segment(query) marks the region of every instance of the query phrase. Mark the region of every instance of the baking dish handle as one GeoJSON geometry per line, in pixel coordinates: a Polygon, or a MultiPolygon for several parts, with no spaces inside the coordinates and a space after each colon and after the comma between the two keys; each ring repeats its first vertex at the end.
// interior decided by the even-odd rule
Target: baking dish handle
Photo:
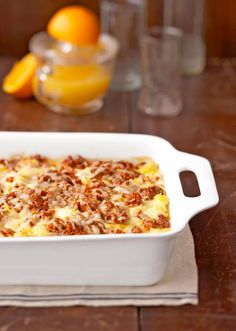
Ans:
{"type": "Polygon", "coordinates": [[[214,177],[211,166],[208,160],[204,158],[199,156],[182,152],[179,154],[178,152],[178,169],[179,173],[183,171],[192,171],[196,176],[198,183],[200,191],[200,195],[196,197],[186,197],[182,191],[183,195],[184,203],[188,206],[187,210],[189,210],[189,216],[190,218],[200,212],[204,210],[214,206],[218,203],[219,199],[214,177]]]}

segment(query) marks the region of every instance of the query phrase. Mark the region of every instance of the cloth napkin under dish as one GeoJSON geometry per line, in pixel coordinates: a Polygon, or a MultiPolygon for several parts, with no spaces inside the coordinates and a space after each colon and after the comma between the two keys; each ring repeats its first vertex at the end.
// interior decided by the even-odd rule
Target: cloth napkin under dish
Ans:
{"type": "Polygon", "coordinates": [[[167,271],[163,279],[157,284],[151,286],[137,287],[103,287],[81,286],[0,286],[0,306],[44,307],[81,305],[88,306],[124,306],[128,305],[137,306],[146,306],[171,305],[176,306],[186,304],[198,305],[198,275],[194,251],[194,245],[192,235],[188,225],[177,239],[176,246],[167,271]]]}

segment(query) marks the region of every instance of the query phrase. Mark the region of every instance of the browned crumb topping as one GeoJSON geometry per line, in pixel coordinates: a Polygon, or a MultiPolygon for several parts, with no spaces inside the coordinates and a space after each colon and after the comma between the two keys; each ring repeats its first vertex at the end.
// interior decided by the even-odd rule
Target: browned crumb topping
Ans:
{"type": "Polygon", "coordinates": [[[168,202],[157,164],[149,159],[128,161],[92,160],[79,156],[74,157],[69,156],[62,160],[56,161],[40,155],[27,157],[21,156],[0,160],[0,236],[57,235],[74,235],[120,233],[137,233],[148,232],[153,229],[170,229],[168,202]],[[147,168],[151,164],[152,169],[147,168]],[[155,208],[155,215],[152,214],[155,208]],[[43,231],[39,226],[43,226],[43,231]]]}

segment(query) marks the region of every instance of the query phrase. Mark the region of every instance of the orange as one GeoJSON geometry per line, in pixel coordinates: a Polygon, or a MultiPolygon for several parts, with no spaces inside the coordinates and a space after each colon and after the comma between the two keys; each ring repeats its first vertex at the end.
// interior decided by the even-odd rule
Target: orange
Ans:
{"type": "Polygon", "coordinates": [[[19,98],[30,98],[33,94],[33,79],[35,71],[37,64],[37,59],[33,54],[29,53],[16,63],[14,65],[8,75],[4,78],[3,83],[3,91],[8,94],[12,95],[19,98]]]}
{"type": "Polygon", "coordinates": [[[86,8],[81,6],[69,6],[63,8],[56,12],[49,22],[47,28],[48,33],[54,38],[62,41],[69,42],[76,45],[80,46],[84,46],[97,43],[100,31],[100,27],[98,18],[93,12],[86,8]]]}

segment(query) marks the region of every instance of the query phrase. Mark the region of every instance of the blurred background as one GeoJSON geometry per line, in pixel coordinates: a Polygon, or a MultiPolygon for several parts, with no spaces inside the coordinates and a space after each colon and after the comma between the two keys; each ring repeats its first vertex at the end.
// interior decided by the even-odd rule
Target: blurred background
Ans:
{"type": "MultiPolygon", "coordinates": [[[[7,55],[22,56],[27,52],[29,39],[36,32],[44,30],[49,18],[60,8],[67,5],[77,4],[86,6],[99,14],[99,0],[80,0],[76,1],[66,0],[12,0],[8,1],[4,0],[0,0],[0,55],[7,55]]],[[[236,22],[235,18],[236,8],[236,0],[205,0],[205,8],[203,26],[203,34],[207,47],[207,57],[236,57],[236,22]]],[[[147,0],[148,18],[148,26],[159,25],[163,24],[163,12],[164,0],[147,0]]],[[[194,6],[197,0],[186,0],[194,6]]],[[[189,18],[187,14],[183,19],[187,21],[189,18]]]]}

